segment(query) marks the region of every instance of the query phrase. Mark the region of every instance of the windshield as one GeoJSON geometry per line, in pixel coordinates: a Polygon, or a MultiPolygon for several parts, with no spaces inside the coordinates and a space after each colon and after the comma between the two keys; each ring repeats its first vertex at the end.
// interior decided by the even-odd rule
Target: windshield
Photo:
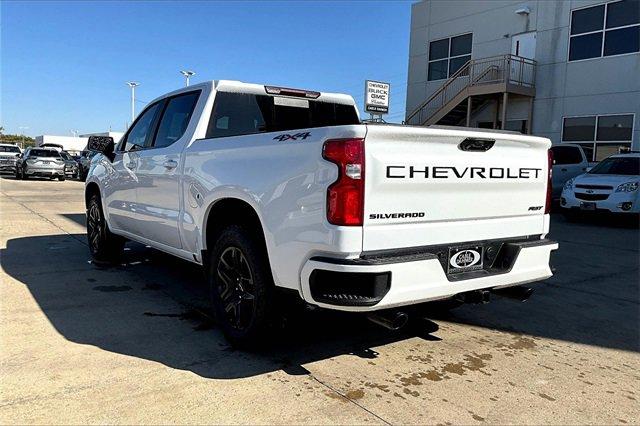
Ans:
{"type": "Polygon", "coordinates": [[[19,153],[20,153],[20,151],[18,147],[16,146],[0,146],[0,152],[19,153]]]}
{"type": "Polygon", "coordinates": [[[73,162],[73,159],[69,153],[63,151],[59,154],[61,155],[63,159],[68,160],[72,160],[73,162]]]}
{"type": "Polygon", "coordinates": [[[32,151],[31,149],[29,156],[32,157],[48,157],[59,158],[60,154],[55,150],[37,149],[33,149],[32,151]]]}
{"type": "Polygon", "coordinates": [[[621,175],[640,175],[640,157],[609,157],[601,162],[592,169],[588,174],[598,174],[621,175]]]}

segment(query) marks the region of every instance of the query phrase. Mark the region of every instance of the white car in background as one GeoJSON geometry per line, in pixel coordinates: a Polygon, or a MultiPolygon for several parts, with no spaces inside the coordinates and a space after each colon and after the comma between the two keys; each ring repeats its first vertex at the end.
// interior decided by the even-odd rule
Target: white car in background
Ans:
{"type": "Polygon", "coordinates": [[[16,163],[21,154],[21,149],[17,145],[11,144],[0,143],[0,173],[5,172],[11,173],[15,173],[16,169],[16,163]]]}
{"type": "Polygon", "coordinates": [[[640,180],[640,153],[630,153],[611,156],[602,161],[588,172],[567,181],[563,187],[560,204],[566,214],[581,211],[606,211],[614,213],[633,214],[640,213],[640,205],[638,195],[638,188],[640,180]]]}

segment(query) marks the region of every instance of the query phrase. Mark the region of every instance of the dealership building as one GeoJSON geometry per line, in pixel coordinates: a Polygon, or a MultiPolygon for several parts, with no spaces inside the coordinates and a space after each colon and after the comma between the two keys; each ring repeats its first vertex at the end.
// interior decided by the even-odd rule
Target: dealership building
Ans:
{"type": "Polygon", "coordinates": [[[597,161],[621,150],[640,150],[640,0],[596,1],[587,0],[555,1],[538,0],[524,1],[447,1],[425,0],[412,5],[410,48],[405,122],[414,125],[449,125],[514,130],[550,138],[555,143],[579,143],[593,160],[597,161]]]}

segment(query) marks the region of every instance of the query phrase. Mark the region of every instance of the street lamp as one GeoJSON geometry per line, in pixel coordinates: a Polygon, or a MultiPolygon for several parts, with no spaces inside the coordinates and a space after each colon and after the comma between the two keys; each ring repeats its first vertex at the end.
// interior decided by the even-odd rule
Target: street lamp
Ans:
{"type": "Polygon", "coordinates": [[[181,70],[180,72],[185,78],[185,87],[188,87],[189,85],[189,80],[191,76],[195,75],[195,72],[188,70],[181,70]]]}
{"type": "Polygon", "coordinates": [[[29,128],[29,126],[19,126],[21,141],[21,149],[24,149],[25,145],[25,139],[24,130],[28,130],[29,128]]]}
{"type": "Polygon", "coordinates": [[[133,123],[135,116],[135,87],[139,86],[141,84],[140,83],[132,81],[126,83],[131,89],[131,123],[133,123]]]}

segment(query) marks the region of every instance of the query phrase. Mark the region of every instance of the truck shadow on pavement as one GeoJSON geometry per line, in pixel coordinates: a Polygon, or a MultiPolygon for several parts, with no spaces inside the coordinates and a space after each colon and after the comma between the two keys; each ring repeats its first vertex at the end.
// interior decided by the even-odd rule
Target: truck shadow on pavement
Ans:
{"type": "Polygon", "coordinates": [[[372,348],[412,337],[419,337],[429,340],[439,340],[427,332],[423,334],[394,333],[368,322],[364,317],[323,311],[301,311],[284,330],[271,347],[259,353],[251,353],[235,350],[230,347],[207,313],[206,294],[201,268],[135,243],[127,243],[123,265],[102,269],[90,263],[85,234],[71,234],[10,239],[0,254],[5,273],[26,286],[55,330],[71,342],[95,346],[108,351],[158,362],[173,368],[191,371],[203,377],[222,379],[247,377],[282,370],[292,375],[309,374],[301,365],[345,354],[374,359],[379,354],[372,348]]]}
{"type": "MultiPolygon", "coordinates": [[[[390,332],[365,320],[363,316],[315,310],[299,312],[269,349],[261,353],[248,353],[232,349],[206,313],[206,294],[201,268],[135,243],[127,243],[123,265],[102,269],[90,263],[85,234],[69,234],[10,239],[0,254],[4,272],[27,287],[50,322],[62,336],[72,342],[95,346],[108,351],[158,362],[173,368],[191,371],[203,377],[223,379],[247,377],[279,370],[292,374],[308,374],[303,365],[345,354],[372,359],[379,356],[374,348],[414,337],[432,340],[434,345],[440,339],[427,328],[417,332],[390,332]]],[[[639,333],[637,244],[627,241],[636,234],[629,230],[619,230],[616,237],[622,245],[614,255],[609,247],[583,241],[568,230],[566,224],[555,228],[555,237],[563,247],[554,260],[559,273],[546,283],[539,284],[532,300],[526,303],[498,299],[487,305],[465,306],[438,320],[469,325],[491,332],[495,330],[631,351],[639,351],[639,333]]],[[[84,220],[84,215],[66,215],[78,223],[84,220]]]]}

